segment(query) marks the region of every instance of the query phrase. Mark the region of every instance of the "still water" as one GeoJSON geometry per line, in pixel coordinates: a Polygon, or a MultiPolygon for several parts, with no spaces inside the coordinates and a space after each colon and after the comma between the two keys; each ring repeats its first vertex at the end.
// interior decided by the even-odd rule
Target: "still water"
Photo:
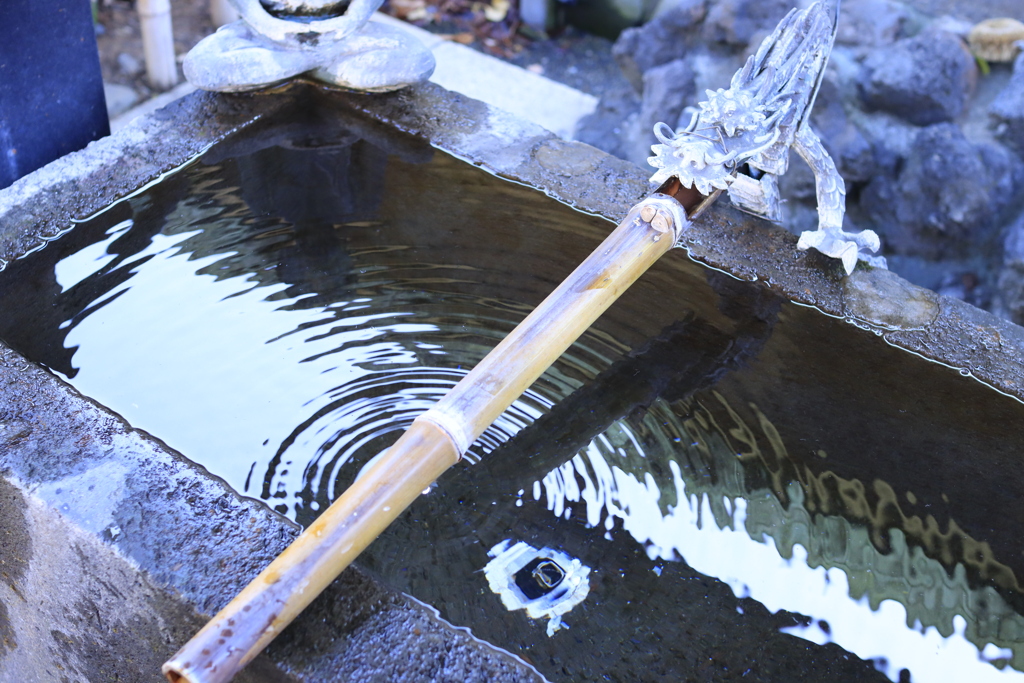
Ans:
{"type": "MultiPolygon", "coordinates": [[[[444,476],[359,560],[364,569],[439,609],[443,617],[528,660],[549,680],[877,680],[881,681],[1024,680],[1024,600],[1016,575],[1024,569],[1021,453],[1024,406],[950,370],[895,349],[875,334],[776,299],[766,288],[702,269],[677,249],[650,271],[474,444],[468,460],[444,476]]],[[[424,144],[360,121],[312,109],[229,140],[153,187],[112,206],[0,273],[0,338],[229,483],[301,523],[312,521],[390,443],[509,332],[613,227],[531,190],[497,179],[424,144]]]]}

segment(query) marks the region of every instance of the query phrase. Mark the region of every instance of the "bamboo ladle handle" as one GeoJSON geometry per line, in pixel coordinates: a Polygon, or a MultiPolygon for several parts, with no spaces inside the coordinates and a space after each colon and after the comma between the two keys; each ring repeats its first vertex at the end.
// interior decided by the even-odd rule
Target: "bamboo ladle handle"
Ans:
{"type": "Polygon", "coordinates": [[[579,267],[435,406],[415,420],[406,433],[280,555],[162,667],[170,683],[225,683],[252,659],[346,568],[380,533],[447,469],[457,463],[475,439],[563,353],[637,278],[674,245],[689,222],[686,211],[693,217],[718,196],[704,197],[675,183],[662,188],[672,194],[654,194],[633,207],[614,231],[579,267]]]}

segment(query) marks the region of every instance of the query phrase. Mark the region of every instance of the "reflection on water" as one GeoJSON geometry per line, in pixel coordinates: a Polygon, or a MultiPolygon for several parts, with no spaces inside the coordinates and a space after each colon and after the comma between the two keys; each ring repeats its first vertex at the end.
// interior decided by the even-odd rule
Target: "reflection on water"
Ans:
{"type": "MultiPolygon", "coordinates": [[[[1024,603],[1015,573],[1022,569],[1019,455],[1021,406],[951,372],[900,352],[848,325],[781,302],[763,288],[702,270],[675,252],[649,272],[474,445],[468,464],[449,473],[372,546],[360,563],[475,633],[528,659],[551,680],[952,680],[1015,676],[1024,668],[1024,603]],[[570,565],[585,575],[587,589],[554,624],[516,607],[533,599],[519,583],[520,602],[509,607],[484,574],[503,550],[540,548],[554,564],[528,568],[531,576],[554,587],[570,565]]],[[[611,227],[519,186],[501,182],[412,140],[314,109],[220,146],[188,168],[93,218],[0,274],[3,340],[242,490],[305,524],[342,491],[361,469],[477,362],[590,251],[611,227]]]]}
{"type": "MultiPolygon", "coordinates": [[[[835,642],[864,658],[876,660],[894,681],[905,667],[921,680],[983,680],[999,674],[983,661],[1024,668],[1024,619],[991,586],[975,587],[968,580],[964,563],[955,563],[952,576],[941,562],[928,557],[922,547],[908,547],[904,530],[893,528],[886,553],[877,549],[871,539],[872,529],[839,516],[810,513],[801,482],[791,481],[786,488],[788,506],[769,488],[752,487],[745,483],[749,463],[764,467],[769,459],[758,449],[755,429],[773,446],[772,459],[790,459],[773,426],[754,407],[761,424],[746,425],[720,395],[712,391],[707,406],[693,400],[671,408],[664,404],[644,417],[678,435],[677,459],[668,460],[669,476],[654,476],[635,437],[619,426],[592,442],[586,450],[550,473],[534,487],[533,496],[558,518],[575,505],[584,505],[588,526],[622,529],[643,546],[650,558],[682,559],[699,571],[728,583],[738,597],[752,597],[771,609],[797,612],[814,618],[810,625],[789,628],[785,631],[819,643],[835,642]],[[697,477],[689,455],[714,464],[714,476],[697,477]],[[749,452],[737,452],[736,442],[752,447],[749,452]]],[[[869,506],[862,484],[856,481],[838,481],[848,507],[869,506]]],[[[822,479],[836,479],[831,473],[804,485],[821,490],[822,479]]],[[[939,555],[949,555],[953,532],[939,555]]],[[[875,488],[885,490],[885,484],[875,481],[875,488]]]]}

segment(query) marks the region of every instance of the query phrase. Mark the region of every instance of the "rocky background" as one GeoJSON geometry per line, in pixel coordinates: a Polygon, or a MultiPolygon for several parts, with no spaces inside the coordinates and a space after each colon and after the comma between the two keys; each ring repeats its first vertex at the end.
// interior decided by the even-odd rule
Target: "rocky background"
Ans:
{"type": "MultiPolygon", "coordinates": [[[[976,21],[1005,16],[1024,21],[1024,0],[843,0],[837,43],[811,120],[847,183],[847,230],[874,229],[881,237],[890,268],[915,283],[952,295],[1024,325],[1024,56],[1010,62],[978,61],[965,40],[976,21]]],[[[704,98],[704,90],[726,87],[732,74],[793,5],[810,0],[659,0],[657,15],[643,26],[625,29],[614,43],[569,26],[551,37],[523,30],[516,0],[387,0],[383,10],[599,97],[601,105],[576,134],[579,139],[645,167],[656,121],[676,126],[689,122],[682,110],[704,98]]],[[[153,94],[145,82],[136,10],[131,0],[97,0],[97,37],[112,116],[153,94]]],[[[796,154],[780,185],[787,200],[784,226],[796,233],[816,227],[813,176],[796,154]]],[[[172,5],[176,50],[180,59],[196,41],[213,30],[207,0],[176,0],[172,5]]],[[[578,10],[590,3],[627,4],[632,0],[578,0],[578,10]]]]}
{"type": "MultiPolygon", "coordinates": [[[[1022,0],[843,0],[837,43],[811,120],[847,183],[847,230],[874,229],[881,237],[890,268],[918,284],[955,296],[1024,325],[1024,54],[1007,63],[978,59],[965,40],[975,22],[994,16],[1024,20],[1022,0]]],[[[612,51],[630,86],[603,94],[599,110],[582,124],[579,139],[643,166],[654,142],[652,127],[660,120],[679,127],[690,121],[683,109],[704,98],[704,89],[726,87],[732,74],[793,5],[792,0],[681,0],[645,25],[623,31],[612,51]]],[[[795,153],[780,186],[787,201],[784,226],[796,233],[816,227],[813,175],[795,153]]]]}

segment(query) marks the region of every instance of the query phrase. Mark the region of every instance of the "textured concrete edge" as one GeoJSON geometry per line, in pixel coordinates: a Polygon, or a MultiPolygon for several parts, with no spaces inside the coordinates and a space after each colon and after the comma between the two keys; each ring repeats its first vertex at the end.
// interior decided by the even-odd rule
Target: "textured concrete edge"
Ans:
{"type": "Polygon", "coordinates": [[[29,252],[69,228],[74,220],[84,218],[190,160],[216,142],[287,105],[291,101],[288,96],[271,97],[247,94],[225,96],[197,92],[149,115],[137,119],[115,134],[93,142],[84,149],[61,158],[25,176],[0,192],[0,260],[5,262],[29,252]]]}
{"type": "MultiPolygon", "coordinates": [[[[846,277],[839,263],[814,251],[799,251],[796,247],[797,237],[776,225],[733,209],[726,201],[718,201],[685,235],[682,242],[692,259],[745,280],[758,280],[795,303],[811,306],[825,314],[863,324],[867,335],[879,330],[890,343],[934,361],[956,368],[1011,396],[1024,401],[1024,329],[956,299],[926,292],[936,312],[929,324],[892,325],[863,317],[862,312],[849,306],[844,293],[855,283],[869,283],[890,296],[921,289],[885,271],[859,269],[852,280],[846,277]]],[[[453,95],[430,83],[383,97],[367,98],[338,93],[337,97],[365,115],[431,141],[437,147],[461,157],[500,176],[535,187],[572,206],[617,222],[635,202],[652,190],[647,181],[649,172],[584,144],[561,140],[551,133],[472,99],[453,95]]]]}
{"type": "MultiPolygon", "coordinates": [[[[14,352],[0,344],[0,562],[0,644],[0,672],[6,680],[61,680],[40,675],[38,667],[75,672],[75,680],[155,680],[159,666],[213,613],[225,604],[299,533],[297,526],[257,501],[240,496],[215,477],[14,352]]],[[[496,681],[535,681],[541,678],[527,664],[442,621],[433,610],[384,587],[354,567],[344,572],[239,680],[243,681],[382,680],[457,680],[469,669],[496,681]]]]}
{"type": "MultiPolygon", "coordinates": [[[[103,543],[102,539],[66,519],[57,509],[34,494],[33,488],[15,477],[0,476],[0,523],[3,527],[4,542],[0,562],[7,570],[0,586],[0,678],[13,681],[110,681],[156,680],[161,664],[174,647],[202,625],[203,619],[186,603],[151,582],[135,565],[103,543]]],[[[295,679],[283,673],[262,656],[236,680],[240,683],[296,683],[295,679]]]]}

